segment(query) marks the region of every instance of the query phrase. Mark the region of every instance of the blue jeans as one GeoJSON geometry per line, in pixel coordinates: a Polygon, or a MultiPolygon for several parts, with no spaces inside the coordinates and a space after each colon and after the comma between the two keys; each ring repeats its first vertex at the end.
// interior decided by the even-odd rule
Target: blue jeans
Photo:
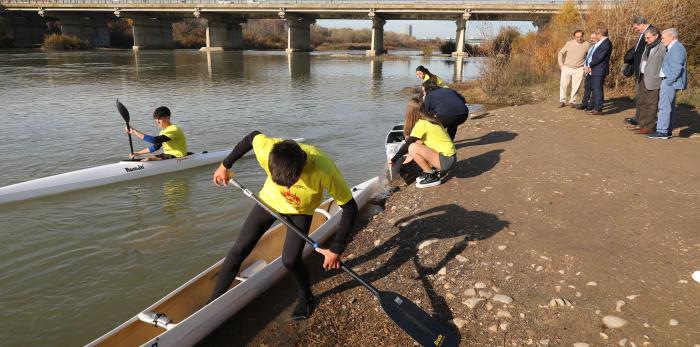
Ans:
{"type": "Polygon", "coordinates": [[[667,80],[663,80],[660,87],[658,109],[658,117],[656,131],[660,133],[670,134],[673,129],[673,124],[675,120],[675,112],[676,90],[667,80]]]}

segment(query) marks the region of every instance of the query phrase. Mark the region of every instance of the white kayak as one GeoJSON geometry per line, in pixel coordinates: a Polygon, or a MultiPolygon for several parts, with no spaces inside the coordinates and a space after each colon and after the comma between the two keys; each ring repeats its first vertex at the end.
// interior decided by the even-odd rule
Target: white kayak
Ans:
{"type": "MultiPolygon", "coordinates": [[[[390,131],[387,135],[385,146],[387,161],[393,158],[400,148],[405,142],[405,137],[403,131],[403,124],[396,124],[390,131]]],[[[389,181],[391,181],[396,177],[398,177],[400,169],[402,165],[402,160],[397,160],[389,169],[389,181]]]]}
{"type": "MultiPolygon", "coordinates": [[[[195,153],[179,158],[166,160],[145,162],[126,160],[115,163],[65,173],[46,177],[2,187],[0,187],[0,204],[57,194],[66,192],[95,187],[178,171],[215,163],[222,161],[230,152],[230,150],[219,150],[219,151],[195,153]]],[[[303,138],[294,141],[303,142],[303,138]]]]}
{"type": "MultiPolygon", "coordinates": [[[[282,263],[281,255],[287,228],[281,224],[268,230],[242,264],[240,273],[227,292],[207,305],[206,303],[214,287],[223,259],[190,280],[157,302],[108,333],[86,346],[156,346],[160,347],[183,346],[191,346],[205,337],[231,316],[281,278],[287,272],[282,263]]],[[[311,224],[310,237],[321,244],[335,234],[341,215],[341,209],[333,199],[327,199],[316,211],[311,224]]],[[[361,209],[380,189],[378,176],[352,188],[354,198],[361,209]]],[[[304,257],[312,253],[312,249],[308,244],[304,250],[304,257]]]]}

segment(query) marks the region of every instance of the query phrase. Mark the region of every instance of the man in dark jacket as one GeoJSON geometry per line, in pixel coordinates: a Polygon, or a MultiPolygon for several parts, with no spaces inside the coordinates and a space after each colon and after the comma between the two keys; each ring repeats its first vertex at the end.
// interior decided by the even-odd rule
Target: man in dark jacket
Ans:
{"type": "Polygon", "coordinates": [[[608,30],[604,27],[600,27],[595,31],[598,37],[598,41],[595,46],[592,54],[588,61],[589,71],[591,78],[591,83],[593,91],[593,109],[585,112],[594,115],[602,115],[602,111],[604,99],[604,82],[605,78],[609,73],[609,62],[613,47],[611,42],[608,38],[608,30]]]}
{"type": "MultiPolygon", "coordinates": [[[[640,63],[642,59],[642,56],[645,50],[645,44],[644,34],[653,27],[646,18],[637,15],[633,20],[632,25],[635,31],[640,34],[637,41],[634,49],[633,66],[635,81],[639,81],[640,71],[640,63]]],[[[624,123],[631,125],[637,125],[639,120],[639,109],[637,109],[634,118],[625,118],[624,123]]],[[[636,96],[636,100],[638,103],[640,92],[637,85],[636,96]]]]}
{"type": "Polygon", "coordinates": [[[458,126],[465,122],[468,117],[469,112],[466,101],[462,95],[450,88],[441,88],[434,80],[427,80],[422,84],[424,95],[424,106],[427,113],[436,117],[446,129],[448,134],[453,141],[455,137],[458,126]]]}

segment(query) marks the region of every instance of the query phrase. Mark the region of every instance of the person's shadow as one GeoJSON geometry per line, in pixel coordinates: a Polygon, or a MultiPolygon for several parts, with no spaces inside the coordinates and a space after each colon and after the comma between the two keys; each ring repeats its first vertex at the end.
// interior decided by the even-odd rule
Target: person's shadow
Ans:
{"type": "MultiPolygon", "coordinates": [[[[501,219],[496,215],[484,212],[467,210],[457,204],[447,204],[416,213],[398,220],[394,225],[399,231],[380,245],[366,253],[346,262],[347,267],[357,268],[363,264],[374,264],[377,259],[382,258],[382,265],[371,271],[362,273],[361,277],[369,283],[385,278],[409,261],[414,264],[417,275],[414,279],[419,281],[431,303],[432,315],[445,325],[454,318],[446,300],[438,294],[429,279],[467,248],[469,241],[487,239],[508,226],[510,222],[501,219]],[[421,258],[418,254],[418,245],[427,240],[437,240],[438,244],[452,244],[446,252],[440,253],[432,251],[421,258]],[[384,260],[386,254],[390,254],[388,259],[384,260]]],[[[318,295],[319,299],[360,286],[357,281],[348,281],[318,295]]],[[[334,275],[340,275],[337,271],[334,275]]]]}
{"type": "Polygon", "coordinates": [[[513,140],[518,136],[518,133],[506,131],[494,131],[487,134],[478,137],[460,140],[454,142],[457,149],[470,146],[475,146],[491,144],[505,142],[513,140]]]}
{"type": "MultiPolygon", "coordinates": [[[[500,161],[500,156],[505,150],[501,149],[497,149],[480,154],[473,157],[456,162],[448,172],[447,176],[443,179],[443,183],[454,177],[461,178],[467,178],[476,177],[493,169],[500,161]]],[[[405,184],[412,184],[422,172],[422,171],[414,161],[410,163],[402,166],[400,171],[400,175],[405,184]]]]}
{"type": "Polygon", "coordinates": [[[700,115],[697,109],[694,105],[686,104],[681,104],[676,107],[676,119],[674,123],[674,128],[682,128],[678,133],[678,137],[689,137],[695,134],[700,134],[700,115]]]}

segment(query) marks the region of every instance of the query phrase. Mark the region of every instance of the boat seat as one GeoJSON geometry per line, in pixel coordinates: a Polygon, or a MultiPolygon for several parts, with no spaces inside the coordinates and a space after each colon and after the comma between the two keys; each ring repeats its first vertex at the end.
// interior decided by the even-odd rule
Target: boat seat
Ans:
{"type": "Polygon", "coordinates": [[[322,215],[327,219],[325,220],[330,220],[331,218],[331,216],[329,212],[325,210],[320,208],[316,208],[315,211],[316,212],[322,215]]]}
{"type": "Polygon", "coordinates": [[[247,279],[256,273],[264,268],[268,265],[264,260],[260,259],[258,259],[252,264],[246,268],[241,271],[240,272],[238,276],[236,276],[236,279],[242,282],[246,281],[247,279]]]}

